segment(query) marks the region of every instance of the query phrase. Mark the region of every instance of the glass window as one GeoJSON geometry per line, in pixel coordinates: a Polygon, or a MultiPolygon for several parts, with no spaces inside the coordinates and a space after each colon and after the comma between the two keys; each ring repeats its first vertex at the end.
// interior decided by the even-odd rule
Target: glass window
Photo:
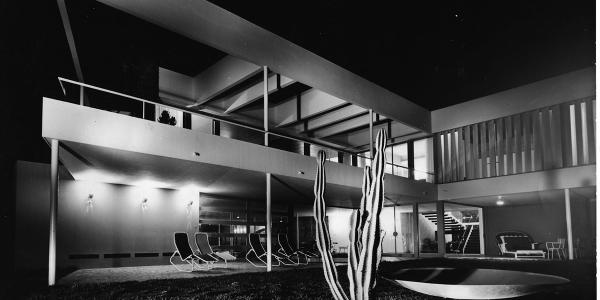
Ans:
{"type": "Polygon", "coordinates": [[[433,142],[432,138],[418,140],[414,142],[414,174],[415,180],[425,180],[428,182],[433,182],[434,179],[432,174],[434,173],[433,150],[433,142]]]}
{"type": "Polygon", "coordinates": [[[399,176],[407,178],[409,174],[408,169],[408,150],[406,142],[401,144],[393,145],[392,150],[391,162],[394,166],[393,174],[399,176]]]}
{"type": "Polygon", "coordinates": [[[437,236],[438,236],[437,229],[437,220],[436,203],[425,203],[418,205],[419,217],[419,226],[418,224],[419,233],[420,253],[438,253],[437,236]]]}
{"type": "Polygon", "coordinates": [[[381,223],[382,229],[386,232],[382,243],[382,249],[383,253],[394,254],[406,254],[414,252],[413,227],[414,222],[413,217],[412,205],[406,205],[402,206],[394,206],[384,207],[381,212],[381,223]]]}

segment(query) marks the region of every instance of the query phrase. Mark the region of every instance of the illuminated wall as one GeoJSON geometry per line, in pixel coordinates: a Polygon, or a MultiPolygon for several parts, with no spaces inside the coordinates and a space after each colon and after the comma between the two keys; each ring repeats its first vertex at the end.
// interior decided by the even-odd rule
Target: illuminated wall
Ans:
{"type": "MultiPolygon", "coordinates": [[[[167,263],[168,255],[163,254],[174,251],[173,232],[186,230],[191,236],[196,230],[198,219],[198,193],[190,190],[173,190],[69,180],[61,180],[59,189],[57,259],[59,268],[71,266],[88,267],[142,265],[161,264],[167,263]]],[[[21,268],[42,269],[47,266],[48,232],[49,165],[19,161],[17,166],[16,245],[17,266],[21,268]]]]}

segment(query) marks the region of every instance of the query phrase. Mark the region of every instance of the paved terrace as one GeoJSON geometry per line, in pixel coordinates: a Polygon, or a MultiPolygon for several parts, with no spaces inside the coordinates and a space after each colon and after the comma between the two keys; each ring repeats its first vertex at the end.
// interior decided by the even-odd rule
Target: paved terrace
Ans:
{"type": "MultiPolygon", "coordinates": [[[[226,269],[224,264],[219,264],[214,268],[210,270],[200,270],[196,269],[191,273],[176,270],[172,265],[141,266],[131,267],[101,268],[87,269],[81,269],[73,272],[62,278],[58,281],[58,285],[67,285],[91,283],[100,283],[153,280],[158,279],[200,278],[247,273],[255,273],[266,272],[265,268],[255,267],[245,261],[229,262],[226,269]]],[[[273,272],[294,269],[321,268],[321,262],[314,262],[307,265],[293,266],[277,266],[273,267],[273,272]]],[[[191,266],[181,264],[182,268],[189,269],[191,266]]]]}

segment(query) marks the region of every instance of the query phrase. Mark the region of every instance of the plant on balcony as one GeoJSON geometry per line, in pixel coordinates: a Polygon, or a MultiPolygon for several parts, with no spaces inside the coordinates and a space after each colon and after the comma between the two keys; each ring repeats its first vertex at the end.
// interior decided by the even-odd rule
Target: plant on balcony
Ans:
{"type": "Polygon", "coordinates": [[[170,114],[167,110],[163,110],[161,113],[160,117],[156,120],[160,123],[167,124],[175,126],[177,123],[177,121],[175,117],[174,116],[170,116],[170,114]]]}
{"type": "Polygon", "coordinates": [[[315,199],[314,208],[314,215],[316,226],[316,237],[318,249],[321,254],[325,278],[335,299],[340,300],[358,300],[369,299],[369,292],[376,285],[375,277],[381,258],[382,251],[381,244],[385,233],[381,230],[380,213],[383,207],[384,193],[384,184],[385,150],[387,138],[386,132],[382,129],[377,134],[375,154],[371,167],[365,166],[363,178],[362,190],[363,194],[361,201],[360,208],[352,213],[352,222],[348,260],[348,277],[350,284],[350,299],[345,293],[339,282],[337,271],[331,253],[331,241],[326,222],[324,192],[326,184],[324,166],[326,155],[324,151],[319,152],[317,160],[317,170],[314,188],[315,199]]]}

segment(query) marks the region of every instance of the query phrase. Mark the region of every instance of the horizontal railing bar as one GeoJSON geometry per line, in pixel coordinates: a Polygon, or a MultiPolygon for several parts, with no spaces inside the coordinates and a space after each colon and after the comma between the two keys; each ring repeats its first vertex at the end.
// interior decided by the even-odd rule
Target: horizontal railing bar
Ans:
{"type": "MultiPolygon", "coordinates": [[[[323,144],[318,142],[290,136],[271,131],[266,131],[258,127],[229,120],[198,111],[194,111],[186,107],[182,107],[159,103],[129,95],[117,92],[103,88],[88,84],[75,81],[58,76],[59,82],[63,81],[69,83],[97,90],[115,95],[142,102],[166,107],[187,112],[193,114],[209,118],[209,119],[221,121],[226,123],[242,127],[263,133],[267,133],[271,135],[316,145],[322,147],[351,155],[355,155],[355,153],[342,149],[323,144]]],[[[65,93],[64,87],[62,92],[65,93]]]]}
{"type": "MultiPolygon", "coordinates": [[[[305,139],[290,136],[271,131],[266,131],[261,128],[239,122],[229,120],[206,113],[198,111],[194,111],[186,107],[175,106],[168,104],[160,103],[125,94],[96,86],[76,81],[61,77],[57,77],[64,95],[66,95],[66,90],[61,82],[65,82],[84,87],[100,91],[122,97],[153,105],[157,105],[181,111],[219,121],[248,129],[262,133],[267,133],[267,134],[310,144],[346,154],[369,159],[369,157],[357,153],[349,152],[346,150],[334,147],[317,142],[305,139]]],[[[409,170],[412,170],[407,167],[398,165],[391,163],[385,163],[387,164],[409,170]]],[[[430,175],[434,175],[436,174],[421,170],[411,169],[414,171],[424,173],[430,175]]]]}
{"type": "MultiPolygon", "coordinates": [[[[187,112],[208,118],[214,120],[222,121],[223,122],[248,129],[272,135],[297,141],[311,144],[352,155],[356,155],[354,153],[338,148],[337,148],[320,143],[312,141],[285,135],[271,131],[265,131],[261,128],[239,122],[232,121],[205,113],[197,111],[194,111],[186,107],[182,107],[159,103],[129,95],[117,92],[103,88],[88,84],[75,81],[58,76],[59,82],[65,82],[101,91],[115,95],[142,102],[166,107],[187,112]]],[[[64,87],[62,92],[65,93],[64,87]]]]}

